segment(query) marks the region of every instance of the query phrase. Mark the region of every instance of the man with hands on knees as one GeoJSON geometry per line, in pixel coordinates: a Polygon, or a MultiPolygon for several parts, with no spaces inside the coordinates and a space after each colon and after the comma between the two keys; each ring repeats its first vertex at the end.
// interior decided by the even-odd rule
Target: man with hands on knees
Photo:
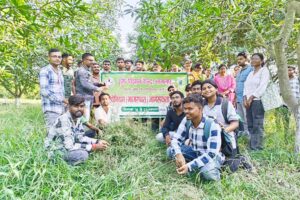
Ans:
{"type": "Polygon", "coordinates": [[[69,97],[69,110],[58,118],[50,129],[48,133],[47,137],[45,141],[45,146],[50,153],[58,153],[63,156],[65,161],[72,165],[76,165],[83,162],[88,159],[89,153],[93,151],[106,150],[109,146],[108,141],[91,138],[85,135],[85,132],[81,118],[83,115],[85,107],[85,100],[82,96],[74,95],[69,97]]]}
{"type": "Polygon", "coordinates": [[[172,138],[171,145],[167,150],[168,156],[176,159],[177,173],[180,174],[186,174],[189,172],[199,171],[201,177],[207,180],[213,180],[215,181],[220,180],[220,168],[225,158],[223,154],[220,152],[221,146],[221,127],[213,119],[203,116],[203,100],[199,94],[192,94],[183,100],[184,111],[187,117],[182,120],[176,133],[172,138]],[[187,140],[191,142],[188,144],[183,143],[187,140]],[[205,130],[210,134],[204,134],[205,130]],[[186,124],[190,120],[190,125],[186,124]]]}
{"type": "Polygon", "coordinates": [[[172,138],[180,124],[182,120],[185,116],[185,114],[183,111],[183,107],[182,102],[184,98],[184,96],[182,92],[178,91],[174,91],[169,94],[171,99],[172,107],[167,113],[164,123],[161,129],[161,133],[156,134],[156,139],[160,142],[164,143],[168,146],[170,146],[172,138]]]}

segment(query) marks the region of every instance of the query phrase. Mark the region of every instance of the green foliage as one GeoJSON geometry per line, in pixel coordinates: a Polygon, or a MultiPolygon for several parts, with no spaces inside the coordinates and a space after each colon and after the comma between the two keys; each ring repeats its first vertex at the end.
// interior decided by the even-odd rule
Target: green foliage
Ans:
{"type": "Polygon", "coordinates": [[[120,50],[116,37],[112,34],[116,26],[116,17],[118,13],[118,6],[121,1],[117,0],[112,1],[102,0],[85,1],[73,0],[52,1],[48,0],[34,0],[26,1],[9,0],[5,1],[0,1],[0,51],[2,56],[0,62],[0,83],[9,93],[15,97],[19,97],[23,94],[32,91],[38,81],[37,76],[40,67],[44,66],[47,62],[46,58],[48,49],[55,47],[65,52],[78,56],[85,52],[90,52],[95,54],[96,58],[111,58],[116,57],[120,50]]]}
{"type": "Polygon", "coordinates": [[[107,129],[103,138],[111,142],[111,147],[105,152],[92,153],[86,163],[75,167],[69,166],[58,157],[54,160],[49,160],[43,148],[43,142],[46,134],[43,120],[43,116],[39,106],[22,106],[18,109],[11,106],[0,106],[0,113],[0,166],[0,199],[298,199],[300,195],[299,189],[300,185],[299,160],[293,153],[292,135],[285,143],[283,131],[274,131],[275,117],[273,112],[268,113],[266,121],[266,150],[259,152],[246,152],[246,140],[241,140],[243,154],[249,156],[256,169],[252,174],[242,170],[231,175],[227,170],[223,171],[221,183],[200,181],[198,176],[181,176],[177,175],[174,162],[167,159],[165,154],[166,146],[156,142],[154,134],[145,126],[131,122],[120,123],[107,129]]]}
{"type": "MultiPolygon", "coordinates": [[[[169,67],[173,63],[178,63],[183,60],[184,56],[188,55],[195,61],[201,61],[208,67],[214,62],[224,62],[230,64],[236,63],[235,57],[238,52],[245,50],[251,52],[255,49],[267,49],[269,43],[277,36],[284,21],[286,0],[281,0],[275,1],[271,0],[253,1],[255,0],[245,1],[240,0],[222,1],[213,0],[195,1],[169,0],[165,2],[158,0],[142,0],[137,8],[130,7],[127,12],[135,16],[139,24],[137,28],[138,34],[136,38],[137,52],[138,56],[146,60],[155,60],[161,62],[165,67],[169,67]]],[[[291,44],[295,47],[296,40],[295,35],[291,40],[291,44]]],[[[297,29],[299,25],[294,25],[297,29]]]]}

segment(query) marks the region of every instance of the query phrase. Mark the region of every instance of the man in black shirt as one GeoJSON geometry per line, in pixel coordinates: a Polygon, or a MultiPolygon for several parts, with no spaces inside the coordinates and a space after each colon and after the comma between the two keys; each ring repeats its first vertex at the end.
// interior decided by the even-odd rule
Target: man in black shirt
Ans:
{"type": "Polygon", "coordinates": [[[184,96],[182,92],[178,91],[175,91],[170,94],[171,101],[173,106],[173,108],[168,111],[166,116],[165,121],[161,130],[161,133],[156,134],[156,139],[161,142],[164,143],[169,146],[173,135],[177,129],[180,123],[185,116],[185,112],[184,114],[183,109],[182,103],[184,96]]]}

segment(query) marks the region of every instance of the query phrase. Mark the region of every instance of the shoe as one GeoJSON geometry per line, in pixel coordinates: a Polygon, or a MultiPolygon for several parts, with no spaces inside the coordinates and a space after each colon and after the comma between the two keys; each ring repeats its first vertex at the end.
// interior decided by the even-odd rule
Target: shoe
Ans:
{"type": "Polygon", "coordinates": [[[231,172],[233,172],[233,173],[237,171],[241,162],[242,161],[238,158],[233,158],[226,160],[224,163],[224,165],[228,165],[231,172]]]}
{"type": "Polygon", "coordinates": [[[252,165],[247,159],[246,157],[241,155],[240,157],[241,163],[242,168],[250,172],[251,171],[252,171],[253,166],[252,165]]]}

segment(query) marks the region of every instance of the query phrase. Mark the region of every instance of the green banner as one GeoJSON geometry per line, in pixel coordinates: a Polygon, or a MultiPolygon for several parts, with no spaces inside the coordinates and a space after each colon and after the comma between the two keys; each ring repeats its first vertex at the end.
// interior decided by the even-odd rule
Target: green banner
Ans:
{"type": "Polygon", "coordinates": [[[152,72],[112,72],[108,73],[101,73],[101,81],[105,83],[109,87],[107,92],[111,95],[111,100],[114,106],[118,107],[120,117],[152,117],[165,116],[167,110],[166,109],[170,101],[168,94],[167,88],[172,85],[179,90],[183,92],[188,82],[188,78],[186,73],[170,73],[164,72],[160,73],[152,72]]]}

